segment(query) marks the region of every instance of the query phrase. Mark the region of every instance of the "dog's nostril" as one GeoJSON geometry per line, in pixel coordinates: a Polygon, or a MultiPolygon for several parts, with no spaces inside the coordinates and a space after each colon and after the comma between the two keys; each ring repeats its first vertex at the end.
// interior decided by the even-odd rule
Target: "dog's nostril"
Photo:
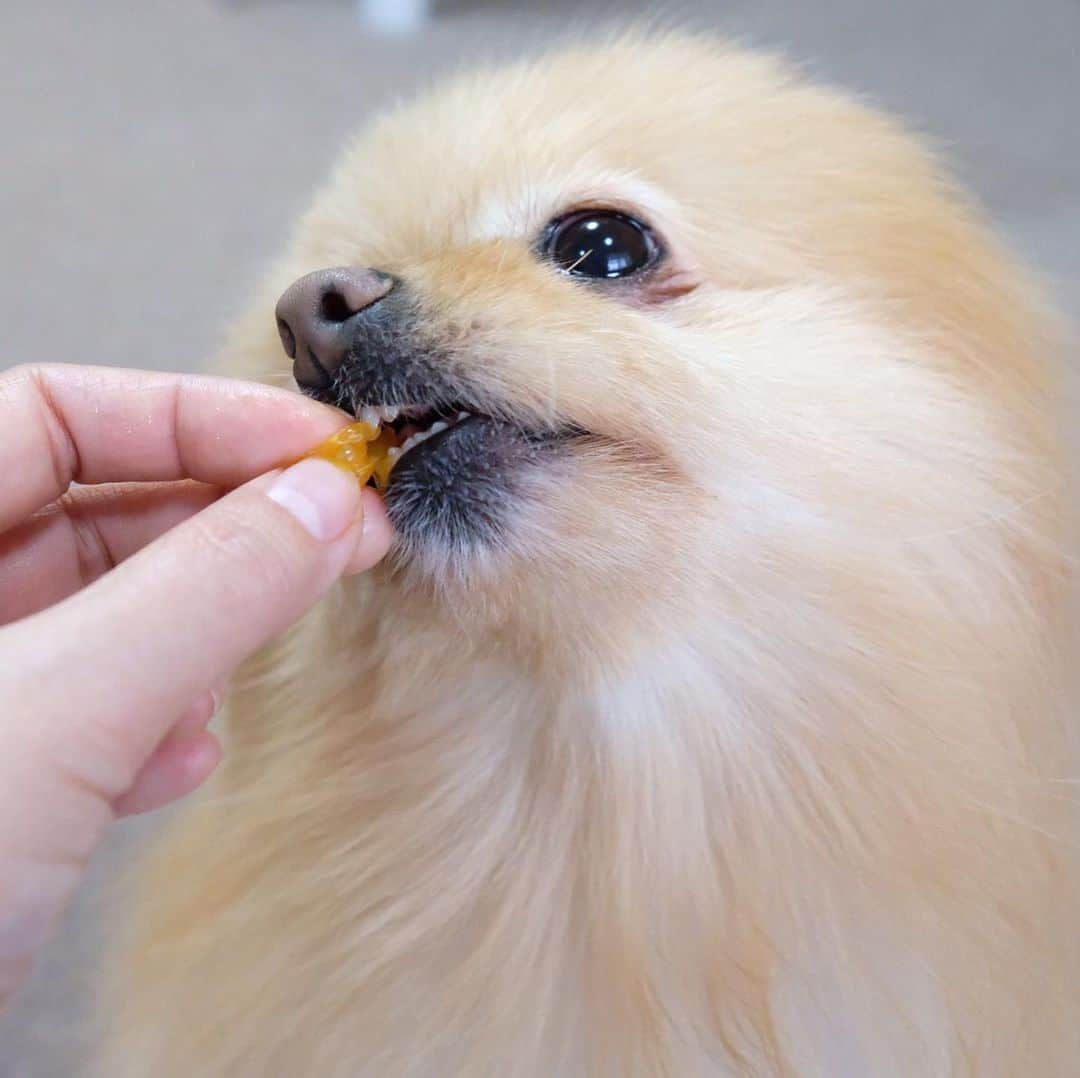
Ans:
{"type": "Polygon", "coordinates": [[[330,290],[323,294],[320,301],[320,315],[325,321],[337,324],[343,323],[353,316],[357,311],[342,294],[336,291],[330,290]]]}
{"type": "Polygon", "coordinates": [[[296,341],[295,336],[287,322],[283,319],[277,318],[277,326],[283,347],[287,355],[291,359],[295,359],[296,355],[296,341]]]}
{"type": "Polygon", "coordinates": [[[390,293],[397,283],[395,278],[379,271],[348,266],[312,272],[293,283],[279,299],[275,312],[277,327],[283,348],[294,364],[294,375],[300,387],[321,393],[331,387],[350,350],[363,344],[365,330],[362,315],[390,293]]]}

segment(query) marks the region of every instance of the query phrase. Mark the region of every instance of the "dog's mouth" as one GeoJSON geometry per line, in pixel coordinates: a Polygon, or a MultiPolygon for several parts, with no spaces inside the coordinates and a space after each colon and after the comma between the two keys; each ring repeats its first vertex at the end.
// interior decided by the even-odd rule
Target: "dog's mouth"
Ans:
{"type": "Polygon", "coordinates": [[[565,443],[584,434],[568,424],[540,430],[505,415],[499,417],[462,401],[432,404],[362,405],[354,411],[358,421],[378,433],[373,442],[377,452],[385,454],[385,462],[376,470],[377,484],[383,489],[387,509],[404,549],[415,554],[432,551],[432,544],[448,553],[504,543],[514,516],[528,500],[526,485],[565,443]]]}
{"type": "Polygon", "coordinates": [[[357,413],[358,420],[379,431],[386,446],[387,467],[385,471],[388,480],[381,485],[388,485],[399,463],[430,440],[457,426],[483,417],[461,404],[456,403],[448,406],[408,405],[364,406],[357,413]]]}

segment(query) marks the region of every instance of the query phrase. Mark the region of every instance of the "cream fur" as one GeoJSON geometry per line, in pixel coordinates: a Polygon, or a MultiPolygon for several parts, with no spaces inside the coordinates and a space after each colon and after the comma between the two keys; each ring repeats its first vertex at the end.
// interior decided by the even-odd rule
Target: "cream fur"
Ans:
{"type": "Polygon", "coordinates": [[[346,583],[289,635],[250,664],[232,687],[225,768],[144,869],[130,946],[114,969],[107,1074],[113,1078],[246,1075],[409,1076],[1055,1076],[1079,1070],[1071,733],[1063,686],[1070,539],[1056,408],[1062,394],[1052,319],[931,157],[897,125],[834,91],[807,85],[780,61],[679,35],[618,41],[468,77],[379,121],[353,146],[230,343],[227,368],[261,379],[287,378],[271,315],[274,298],[299,274],[333,264],[375,265],[404,277],[424,297],[426,334],[454,345],[454,361],[534,422],[562,414],[610,440],[538,474],[504,549],[433,554],[346,583]],[[628,303],[578,287],[535,260],[528,245],[547,219],[580,202],[626,206],[654,221],[674,251],[674,294],[628,303]]]}

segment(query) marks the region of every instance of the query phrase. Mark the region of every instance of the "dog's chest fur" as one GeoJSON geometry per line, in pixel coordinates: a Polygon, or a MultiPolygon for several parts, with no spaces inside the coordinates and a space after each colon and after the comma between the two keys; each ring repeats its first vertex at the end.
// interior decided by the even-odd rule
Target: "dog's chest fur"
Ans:
{"type": "MultiPolygon", "coordinates": [[[[339,618],[313,619],[251,672],[234,696],[229,721],[235,763],[171,851],[171,896],[142,963],[170,963],[179,1035],[205,1073],[316,1073],[322,1075],[729,1075],[777,1073],[788,1064],[807,1075],[937,1073],[949,1050],[930,976],[901,929],[807,864],[778,876],[763,871],[756,836],[744,833],[744,781],[711,768],[716,740],[733,747],[738,709],[715,682],[703,693],[709,663],[681,641],[655,647],[636,672],[558,692],[494,651],[451,663],[462,642],[428,636],[416,651],[372,629],[347,677],[324,676],[308,690],[302,681],[339,618]],[[797,911],[786,907],[794,883],[808,899],[797,911]],[[366,700],[351,697],[356,684],[372,686],[366,700]]],[[[171,1051],[167,1029],[144,1063],[160,1074],[171,1051]]]]}

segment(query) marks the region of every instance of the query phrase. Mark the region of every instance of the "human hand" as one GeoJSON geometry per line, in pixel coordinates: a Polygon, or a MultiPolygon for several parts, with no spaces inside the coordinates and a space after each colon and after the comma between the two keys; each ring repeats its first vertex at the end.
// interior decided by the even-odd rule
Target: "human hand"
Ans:
{"type": "Polygon", "coordinates": [[[344,424],[342,415],[290,392],[230,381],[103,369],[55,366],[17,368],[0,376],[0,702],[0,1002],[10,994],[78,885],[86,864],[115,816],[159,807],[197,788],[219,761],[220,747],[207,728],[227,676],[245,657],[299,618],[342,574],[368,569],[386,553],[391,530],[380,498],[328,463],[308,459],[281,473],[275,465],[296,458],[344,424]]]}

